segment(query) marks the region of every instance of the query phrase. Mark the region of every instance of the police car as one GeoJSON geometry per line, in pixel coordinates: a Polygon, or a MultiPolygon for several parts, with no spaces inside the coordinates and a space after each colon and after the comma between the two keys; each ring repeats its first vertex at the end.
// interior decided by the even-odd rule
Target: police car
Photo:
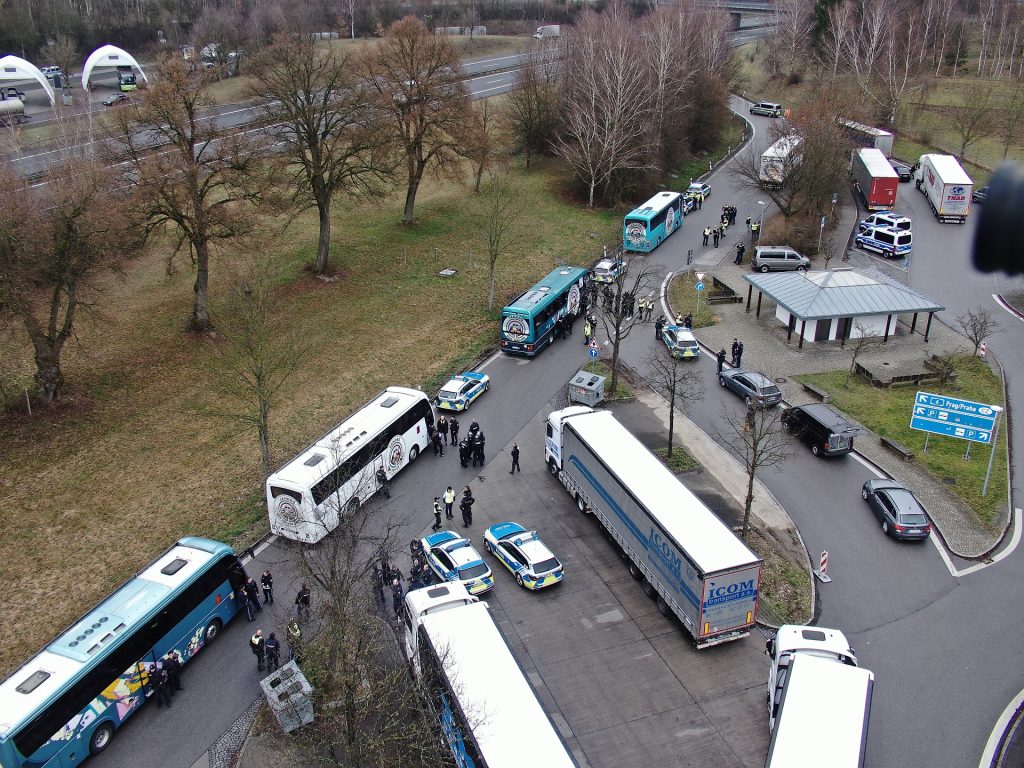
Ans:
{"type": "Polygon", "coordinates": [[[865,250],[873,250],[887,258],[894,258],[907,256],[912,251],[912,232],[908,230],[902,230],[893,226],[875,226],[863,230],[855,236],[855,244],[865,250]]]}
{"type": "Polygon", "coordinates": [[[909,231],[912,229],[912,222],[910,218],[900,214],[890,211],[885,211],[872,214],[858,223],[858,231],[863,232],[873,227],[894,227],[900,230],[909,231]]]}
{"type": "Polygon", "coordinates": [[[692,332],[680,325],[667,325],[662,329],[661,338],[673,357],[679,359],[696,359],[700,354],[700,348],[692,332]]]}
{"type": "Polygon", "coordinates": [[[682,205],[684,215],[693,211],[696,207],[697,199],[694,193],[687,192],[683,194],[682,205]]]}
{"type": "Polygon", "coordinates": [[[470,541],[450,531],[439,531],[421,539],[421,544],[427,562],[433,572],[443,581],[460,581],[472,595],[488,592],[494,585],[492,571],[477,552],[470,541]]]}
{"type": "Polygon", "coordinates": [[[484,549],[496,556],[509,571],[513,573],[519,585],[531,590],[536,590],[559,583],[563,577],[563,568],[561,563],[543,543],[535,531],[528,531],[516,522],[502,522],[488,527],[483,534],[484,549]]]}
{"type": "Polygon", "coordinates": [[[442,388],[435,399],[436,407],[454,411],[466,411],[475,399],[489,389],[489,375],[477,372],[466,372],[453,377],[442,388]]]}
{"type": "Polygon", "coordinates": [[[711,195],[711,186],[704,182],[694,182],[689,185],[686,194],[695,195],[701,194],[706,199],[711,195]]]}
{"type": "Polygon", "coordinates": [[[603,259],[592,269],[592,280],[597,283],[611,283],[624,271],[624,265],[621,260],[613,259],[603,259]]]}

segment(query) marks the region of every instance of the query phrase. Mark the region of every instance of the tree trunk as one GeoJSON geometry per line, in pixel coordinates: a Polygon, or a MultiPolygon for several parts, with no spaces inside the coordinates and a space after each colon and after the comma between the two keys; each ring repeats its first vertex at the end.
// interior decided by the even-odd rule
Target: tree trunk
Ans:
{"type": "Polygon", "coordinates": [[[264,473],[263,477],[264,481],[268,478],[272,471],[270,450],[269,443],[269,402],[263,401],[260,406],[260,422],[258,428],[258,435],[260,444],[264,473]]]}
{"type": "Polygon", "coordinates": [[[742,540],[747,541],[749,530],[749,524],[753,499],[755,474],[755,468],[751,467],[748,472],[748,478],[747,493],[745,502],[744,513],[742,528],[742,540]]]}
{"type": "Polygon", "coordinates": [[[482,175],[484,171],[484,164],[480,163],[475,169],[475,180],[474,193],[478,195],[480,194],[480,189],[481,185],[482,175]]]}
{"type": "Polygon", "coordinates": [[[52,342],[36,323],[26,315],[24,323],[33,344],[36,372],[34,377],[46,402],[53,402],[59,397],[64,381],[60,359],[63,341],[52,342]]]}
{"type": "Polygon", "coordinates": [[[669,427],[667,453],[667,457],[671,458],[673,453],[674,431],[674,415],[676,394],[674,386],[673,388],[669,390],[670,409],[669,418],[669,427]]]}
{"type": "Polygon", "coordinates": [[[209,281],[209,246],[207,241],[201,241],[195,244],[196,258],[196,278],[194,286],[195,297],[191,325],[193,331],[206,331],[209,327],[208,285],[209,281]]]}
{"type": "Polygon", "coordinates": [[[494,259],[492,260],[490,265],[488,283],[488,312],[492,312],[494,303],[495,281],[496,272],[494,259]]]}
{"type": "Polygon", "coordinates": [[[406,198],[403,219],[403,224],[412,224],[414,221],[414,212],[415,200],[420,182],[420,176],[414,178],[410,178],[406,198]]]}
{"type": "Polygon", "coordinates": [[[325,273],[328,265],[331,230],[330,207],[330,200],[329,195],[324,202],[318,203],[319,223],[319,236],[316,256],[313,266],[313,271],[320,276],[325,273]]]}

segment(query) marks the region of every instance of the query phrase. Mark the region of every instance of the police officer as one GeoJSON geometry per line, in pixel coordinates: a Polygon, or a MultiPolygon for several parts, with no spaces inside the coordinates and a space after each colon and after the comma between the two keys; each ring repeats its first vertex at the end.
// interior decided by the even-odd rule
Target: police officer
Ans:
{"type": "Polygon", "coordinates": [[[464,489],[462,499],[460,503],[460,509],[463,519],[465,528],[468,528],[472,523],[472,506],[475,501],[472,495],[470,487],[467,485],[464,489]]]}
{"type": "Polygon", "coordinates": [[[276,637],[275,633],[271,632],[265,643],[265,647],[267,664],[267,671],[272,672],[279,668],[280,652],[280,642],[276,637]]]}
{"type": "Polygon", "coordinates": [[[154,698],[156,699],[158,708],[165,704],[169,709],[171,706],[171,701],[170,694],[167,683],[168,679],[167,674],[164,670],[155,665],[150,665],[148,673],[150,683],[154,692],[154,698]]]}
{"type": "Polygon", "coordinates": [[[432,439],[435,455],[440,456],[444,455],[442,438],[440,433],[435,430],[432,439]]]}
{"type": "Polygon", "coordinates": [[[480,467],[484,466],[485,460],[485,437],[481,430],[474,441],[473,466],[477,466],[476,462],[479,461],[480,467]]]}
{"type": "Polygon", "coordinates": [[[662,330],[665,324],[665,320],[664,316],[659,316],[655,323],[655,328],[656,340],[662,340],[662,330]]]}
{"type": "Polygon", "coordinates": [[[736,264],[742,264],[744,253],[745,255],[745,246],[742,242],[738,242],[736,247],[737,253],[734,262],[736,264]]]}
{"type": "Polygon", "coordinates": [[[711,230],[709,227],[705,227],[703,231],[703,246],[707,246],[709,242],[709,239],[711,235],[711,230]]]}
{"type": "Polygon", "coordinates": [[[398,579],[394,579],[391,585],[393,600],[393,607],[394,615],[397,617],[401,609],[401,604],[403,595],[403,591],[401,583],[398,579]]]}
{"type": "Polygon", "coordinates": [[[265,570],[261,576],[261,585],[263,592],[264,600],[264,604],[273,604],[273,576],[269,570],[265,570]]]}
{"type": "Polygon", "coordinates": [[[434,525],[432,526],[432,530],[437,531],[442,527],[441,520],[441,505],[439,497],[434,496],[433,505],[433,512],[435,519],[434,525]]]}
{"type": "Polygon", "coordinates": [[[471,450],[468,439],[464,438],[459,444],[459,449],[460,463],[463,468],[466,468],[470,459],[471,450]]]}
{"type": "Polygon", "coordinates": [[[303,582],[301,589],[297,594],[295,600],[296,612],[299,619],[308,619],[309,611],[311,600],[311,592],[307,585],[303,582]]]}
{"type": "Polygon", "coordinates": [[[265,643],[261,630],[257,630],[250,639],[250,646],[252,653],[257,657],[258,671],[263,671],[266,650],[265,643]]]}
{"type": "Polygon", "coordinates": [[[449,421],[450,445],[458,445],[458,435],[460,426],[457,418],[453,416],[449,421]]]}
{"type": "Polygon", "coordinates": [[[180,681],[181,663],[178,655],[176,651],[170,651],[166,656],[163,662],[163,669],[167,676],[167,681],[166,686],[172,695],[177,691],[183,690],[180,681]]]}
{"type": "Polygon", "coordinates": [[[380,489],[386,498],[390,499],[390,494],[388,484],[388,480],[386,472],[382,466],[376,470],[375,476],[380,489]]]}

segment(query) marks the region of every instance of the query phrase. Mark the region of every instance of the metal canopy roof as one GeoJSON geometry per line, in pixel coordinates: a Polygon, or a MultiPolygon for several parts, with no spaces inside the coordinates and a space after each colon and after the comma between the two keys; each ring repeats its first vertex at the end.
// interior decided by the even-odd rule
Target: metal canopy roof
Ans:
{"type": "Polygon", "coordinates": [[[861,270],[848,270],[792,272],[744,275],[744,279],[800,320],[813,320],[827,318],[869,316],[943,311],[945,307],[909,288],[891,280],[882,273],[871,269],[861,270]]]}

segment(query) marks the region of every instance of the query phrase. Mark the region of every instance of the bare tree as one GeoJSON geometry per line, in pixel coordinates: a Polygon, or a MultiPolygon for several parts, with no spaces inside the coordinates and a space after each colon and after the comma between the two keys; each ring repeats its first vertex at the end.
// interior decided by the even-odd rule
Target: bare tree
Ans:
{"type": "Polygon", "coordinates": [[[434,35],[418,18],[406,17],[393,24],[379,45],[366,51],[359,61],[359,76],[364,85],[376,98],[377,106],[387,117],[392,142],[406,166],[407,187],[403,218],[405,224],[413,224],[416,195],[427,169],[455,179],[461,171],[459,164],[460,152],[464,147],[470,107],[468,97],[458,74],[460,65],[457,51],[446,35],[434,35]]]}
{"type": "Polygon", "coordinates": [[[532,156],[548,152],[552,146],[556,135],[558,86],[553,73],[548,78],[547,53],[550,46],[533,51],[531,65],[518,70],[514,87],[507,95],[504,114],[513,140],[513,151],[524,152],[526,156],[526,167],[529,168],[532,156]]]}
{"type": "Polygon", "coordinates": [[[848,387],[850,381],[856,370],[858,362],[862,355],[871,347],[881,343],[882,340],[875,331],[858,321],[854,325],[857,334],[851,338],[849,346],[851,357],[851,361],[843,387],[848,387]]]}
{"type": "Polygon", "coordinates": [[[209,263],[217,246],[227,244],[253,232],[257,223],[252,207],[265,197],[274,180],[264,164],[265,146],[253,133],[232,132],[220,135],[215,118],[202,114],[212,103],[208,93],[209,77],[203,70],[193,73],[182,58],[165,57],[158,62],[155,80],[134,105],[120,109],[116,115],[118,136],[128,160],[138,210],[146,225],[146,235],[169,230],[177,236],[171,258],[186,249],[195,267],[194,302],[189,325],[195,331],[204,331],[209,325],[209,263]],[[153,145],[162,147],[159,152],[152,152],[153,145]]]}
{"type": "Polygon", "coordinates": [[[852,43],[854,6],[852,0],[842,0],[828,9],[828,24],[821,34],[818,44],[819,56],[823,63],[829,68],[832,80],[836,79],[839,71],[840,63],[846,60],[852,43]]]}
{"type": "Polygon", "coordinates": [[[653,105],[653,93],[647,82],[647,69],[628,18],[628,11],[616,2],[599,15],[587,10],[578,26],[574,45],[569,48],[565,65],[565,81],[560,102],[562,129],[555,142],[555,152],[566,160],[576,177],[585,187],[589,206],[593,207],[598,189],[605,189],[615,173],[650,167],[648,136],[650,112],[653,105]]]}
{"type": "Polygon", "coordinates": [[[257,259],[248,275],[237,286],[231,302],[217,326],[223,341],[215,351],[206,368],[213,375],[212,390],[217,396],[214,414],[255,430],[260,447],[264,480],[271,474],[270,421],[271,410],[283,385],[298,369],[312,346],[303,336],[301,328],[284,329],[275,322],[271,275],[266,260],[257,259]]]}
{"type": "Polygon", "coordinates": [[[976,356],[981,345],[994,333],[1000,329],[1000,325],[987,309],[979,307],[974,310],[968,310],[966,314],[957,316],[956,320],[964,334],[973,345],[972,355],[976,356]]]}
{"type": "Polygon", "coordinates": [[[660,286],[663,275],[661,268],[646,261],[635,253],[626,253],[622,261],[622,268],[612,282],[605,285],[607,300],[601,304],[603,308],[599,315],[612,350],[610,392],[615,393],[618,380],[618,364],[621,342],[626,339],[634,328],[643,322],[637,307],[637,299],[652,295],[660,286]]]}
{"type": "Polygon", "coordinates": [[[988,84],[971,90],[964,100],[962,104],[955,108],[952,120],[953,127],[960,141],[958,157],[965,160],[967,150],[972,148],[982,139],[991,135],[995,129],[994,115],[992,105],[992,85],[988,84]]]}
{"type": "Polygon", "coordinates": [[[1009,147],[1015,142],[1019,142],[1021,138],[1021,121],[1024,116],[1024,81],[1018,80],[1015,85],[1008,102],[1005,102],[998,125],[1004,148],[1003,159],[1007,156],[1009,147]]]}
{"type": "Polygon", "coordinates": [[[476,195],[480,193],[483,174],[492,163],[495,139],[494,135],[496,128],[496,113],[488,100],[482,99],[470,109],[470,123],[468,127],[465,146],[463,151],[472,164],[474,183],[474,191],[476,195]]]}
{"type": "Polygon", "coordinates": [[[300,209],[316,207],[319,220],[319,238],[312,269],[317,275],[327,272],[330,249],[332,201],[340,194],[353,198],[372,196],[380,190],[377,185],[389,172],[384,133],[372,104],[355,85],[354,73],[347,57],[332,48],[322,49],[310,36],[288,35],[279,37],[257,62],[258,78],[250,88],[253,96],[267,103],[274,137],[290,162],[289,168],[295,181],[293,201],[300,209]]]}
{"type": "MultiPolygon", "coordinates": [[[[937,44],[934,53],[935,70],[934,75],[939,76],[946,52],[947,42],[952,31],[957,26],[961,18],[960,3],[956,0],[936,0],[939,4],[939,12],[936,33],[937,44]]],[[[954,75],[956,66],[954,63],[954,75]]]]}
{"type": "Polygon", "coordinates": [[[733,451],[746,471],[747,483],[741,536],[745,541],[748,537],[755,482],[758,472],[763,469],[784,465],[792,456],[792,448],[780,425],[781,410],[777,407],[769,408],[748,407],[745,412],[740,412],[723,403],[721,425],[718,432],[721,442],[733,451]]]}
{"type": "Polygon", "coordinates": [[[785,67],[787,76],[791,77],[801,70],[800,62],[805,61],[809,55],[814,27],[814,3],[810,0],[783,0],[775,5],[779,23],[777,36],[778,50],[785,59],[785,67]]]}
{"type": "Polygon", "coordinates": [[[33,348],[36,369],[35,379],[44,401],[58,400],[65,383],[61,354],[74,333],[75,322],[79,314],[93,305],[98,289],[94,279],[102,270],[115,269],[136,252],[140,243],[135,233],[124,188],[115,181],[113,172],[86,159],[72,157],[54,165],[36,191],[4,165],[0,178],[0,308],[20,318],[33,348]]]}
{"type": "Polygon", "coordinates": [[[488,260],[488,310],[493,312],[497,261],[512,248],[518,238],[515,231],[523,212],[523,197],[516,185],[505,169],[491,173],[483,189],[480,200],[480,210],[481,228],[486,236],[488,260]]]}
{"type": "Polygon", "coordinates": [[[66,35],[58,34],[55,39],[49,40],[40,52],[43,59],[51,62],[61,69],[63,82],[66,89],[71,90],[71,77],[74,69],[78,66],[81,59],[75,41],[66,35]]]}
{"type": "Polygon", "coordinates": [[[704,379],[699,369],[689,361],[685,362],[665,352],[659,345],[658,349],[652,350],[646,359],[646,369],[645,374],[648,381],[654,388],[664,393],[669,402],[669,419],[667,443],[667,455],[670,459],[673,453],[675,412],[677,408],[685,413],[689,403],[701,400],[704,395],[704,379]]]}

